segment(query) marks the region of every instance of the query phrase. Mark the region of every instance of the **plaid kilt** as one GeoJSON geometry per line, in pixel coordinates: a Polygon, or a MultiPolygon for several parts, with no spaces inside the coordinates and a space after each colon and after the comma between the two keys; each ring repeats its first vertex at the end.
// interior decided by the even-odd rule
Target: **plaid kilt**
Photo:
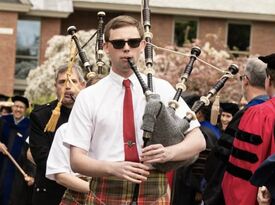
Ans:
{"type": "MultiPolygon", "coordinates": [[[[85,193],[78,192],[68,189],[65,192],[59,205],[84,205],[86,204],[87,194],[85,193]]],[[[86,181],[89,181],[89,179],[90,178],[81,176],[80,178],[86,181]]]]}
{"type": "MultiPolygon", "coordinates": [[[[87,197],[86,205],[126,205],[130,204],[132,199],[135,185],[135,183],[113,177],[100,177],[94,178],[90,181],[90,191],[87,197]]],[[[151,170],[150,175],[145,182],[141,183],[140,185],[138,203],[140,205],[170,205],[170,200],[169,196],[167,192],[167,185],[168,187],[167,179],[164,173],[162,173],[151,170]]]]}

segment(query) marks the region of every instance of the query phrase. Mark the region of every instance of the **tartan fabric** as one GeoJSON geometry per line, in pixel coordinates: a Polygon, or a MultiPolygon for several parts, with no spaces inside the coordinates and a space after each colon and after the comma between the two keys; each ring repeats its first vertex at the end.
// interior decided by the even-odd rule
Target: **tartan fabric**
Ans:
{"type": "Polygon", "coordinates": [[[87,194],[83,193],[77,192],[67,189],[65,192],[59,205],[84,205],[87,197],[87,194]]]}
{"type": "MultiPolygon", "coordinates": [[[[86,205],[126,205],[130,204],[132,199],[134,190],[135,184],[126,180],[122,180],[114,177],[104,177],[100,178],[93,178],[90,182],[90,191],[87,197],[86,205]]],[[[150,204],[159,205],[170,205],[170,200],[169,196],[167,192],[167,179],[164,173],[154,171],[150,171],[150,175],[146,181],[140,184],[138,203],[140,205],[152,205],[150,204]]]]}
{"type": "MultiPolygon", "coordinates": [[[[59,205],[84,205],[86,204],[87,194],[85,193],[78,192],[68,189],[65,192],[59,205]]],[[[89,181],[89,179],[90,178],[81,176],[80,178],[86,181],[89,181]]]]}

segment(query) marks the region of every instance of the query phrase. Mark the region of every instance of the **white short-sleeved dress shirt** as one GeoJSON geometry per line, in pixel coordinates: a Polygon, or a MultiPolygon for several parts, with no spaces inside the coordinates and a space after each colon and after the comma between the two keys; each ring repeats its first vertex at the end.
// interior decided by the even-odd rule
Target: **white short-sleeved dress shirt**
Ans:
{"type": "Polygon", "coordinates": [[[56,180],[55,178],[55,174],[62,173],[67,173],[74,174],[71,168],[70,163],[70,148],[68,144],[63,143],[63,139],[67,129],[67,123],[63,123],[57,130],[55,134],[54,138],[49,154],[47,161],[46,173],[46,177],[52,180],[56,180]]]}
{"type": "MultiPolygon", "coordinates": [[[[122,83],[124,78],[111,71],[109,75],[95,84],[81,91],[78,95],[70,116],[68,124],[68,129],[64,138],[64,142],[83,149],[89,152],[89,156],[97,160],[116,161],[124,161],[123,120],[123,102],[125,90],[122,83]]],[[[142,121],[146,100],[141,87],[136,77],[133,73],[129,78],[131,82],[131,86],[133,101],[136,136],[136,141],[139,154],[141,153],[141,148],[143,144],[142,136],[143,132],[141,129],[142,121]]],[[[170,100],[172,100],[176,92],[172,85],[166,81],[161,79],[153,78],[154,92],[160,95],[162,101],[167,105],[170,100]]],[[[180,105],[176,112],[179,117],[183,118],[190,109],[181,98],[179,102],[180,105]]],[[[195,120],[190,123],[190,127],[187,132],[196,127],[199,127],[199,122],[195,120]]],[[[141,76],[146,80],[146,75],[141,76]]]]}

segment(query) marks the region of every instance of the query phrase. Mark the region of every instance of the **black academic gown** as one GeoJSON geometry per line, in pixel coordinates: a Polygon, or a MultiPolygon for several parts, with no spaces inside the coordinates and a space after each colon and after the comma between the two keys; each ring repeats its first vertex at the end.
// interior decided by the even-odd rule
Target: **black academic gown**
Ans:
{"type": "MultiPolygon", "coordinates": [[[[17,170],[16,169],[12,192],[11,195],[11,201],[10,205],[32,205],[32,201],[33,187],[35,186],[31,185],[29,186],[23,177],[21,173],[17,170]]],[[[17,163],[22,164],[22,168],[27,174],[29,176],[34,178],[35,176],[36,167],[32,162],[27,159],[27,151],[29,147],[28,143],[24,143],[21,153],[20,158],[19,158],[17,163]]]]}
{"type": "MultiPolygon", "coordinates": [[[[30,142],[30,147],[32,155],[37,166],[35,181],[35,186],[33,196],[33,205],[58,205],[66,189],[66,188],[58,184],[54,181],[50,180],[45,177],[46,168],[46,164],[51,145],[54,138],[55,132],[44,132],[44,129],[47,123],[51,116],[52,112],[56,106],[58,101],[56,100],[44,105],[38,106],[33,110],[30,116],[31,123],[30,142]]],[[[67,122],[70,114],[71,109],[61,106],[61,113],[57,125],[56,130],[62,124],[67,122]]]]}
{"type": "MultiPolygon", "coordinates": [[[[0,141],[5,144],[9,152],[12,156],[18,163],[22,168],[25,164],[20,160],[24,155],[24,146],[26,143],[26,139],[29,135],[30,120],[26,117],[17,124],[15,124],[14,120],[13,115],[8,115],[3,117],[2,115],[1,120],[0,141]]],[[[6,205],[10,204],[11,196],[13,185],[16,180],[15,175],[16,177],[17,170],[15,166],[7,156],[0,153],[0,205],[6,205]]],[[[20,180],[22,180],[24,176],[20,175],[20,180]]],[[[24,205],[24,202],[22,198],[21,204],[24,205]]],[[[20,188],[22,187],[17,187],[20,188]]]]}
{"type": "MultiPolygon", "coordinates": [[[[272,202],[271,205],[275,205],[275,182],[275,154],[274,154],[269,157],[259,166],[250,179],[250,182],[254,185],[258,187],[262,186],[266,186],[269,191],[271,195],[272,202]]],[[[275,126],[274,128],[274,134],[275,132],[275,126]]]]}
{"type": "Polygon", "coordinates": [[[206,150],[200,153],[198,160],[191,165],[187,167],[181,167],[176,170],[173,181],[172,195],[171,204],[174,205],[197,205],[201,204],[201,200],[195,196],[199,196],[202,191],[203,187],[202,187],[204,179],[204,168],[206,161],[206,159],[210,151],[217,141],[215,133],[207,127],[201,126],[200,128],[205,138],[207,146],[206,150]]]}

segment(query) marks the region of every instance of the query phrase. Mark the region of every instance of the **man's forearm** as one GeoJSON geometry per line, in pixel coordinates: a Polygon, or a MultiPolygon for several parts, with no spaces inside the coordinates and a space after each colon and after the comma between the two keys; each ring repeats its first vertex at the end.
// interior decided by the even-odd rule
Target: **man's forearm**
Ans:
{"type": "Polygon", "coordinates": [[[89,182],[81,179],[76,176],[73,175],[68,173],[60,173],[55,175],[56,182],[63,186],[67,188],[78,192],[87,193],[89,192],[89,182]]]}
{"type": "Polygon", "coordinates": [[[85,151],[84,151],[79,148],[73,147],[71,150],[70,154],[71,164],[72,169],[74,172],[82,174],[86,176],[99,177],[106,176],[110,176],[111,174],[110,162],[101,161],[93,159],[88,156],[85,151]]]}

